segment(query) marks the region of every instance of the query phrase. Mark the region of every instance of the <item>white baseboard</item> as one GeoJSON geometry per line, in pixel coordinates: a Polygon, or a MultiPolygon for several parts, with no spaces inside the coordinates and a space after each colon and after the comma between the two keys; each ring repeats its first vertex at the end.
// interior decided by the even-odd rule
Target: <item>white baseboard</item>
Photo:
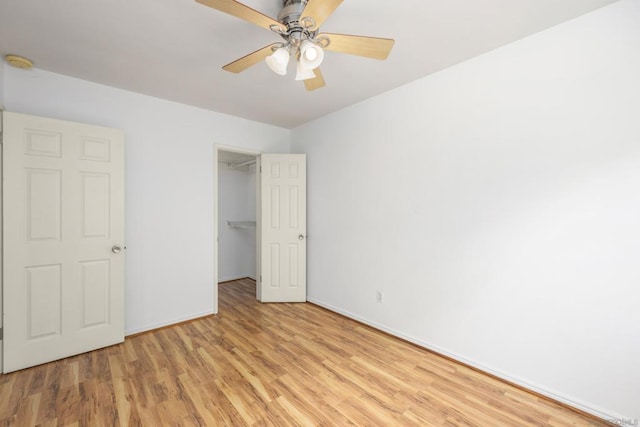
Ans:
{"type": "Polygon", "coordinates": [[[319,306],[357,321],[426,349],[445,356],[511,383],[512,383],[544,396],[590,414],[607,421],[631,419],[627,417],[618,414],[614,414],[609,411],[567,396],[561,393],[549,390],[539,385],[533,383],[491,368],[427,342],[409,336],[378,323],[369,320],[316,299],[307,297],[307,301],[319,306]]]}
{"type": "Polygon", "coordinates": [[[211,315],[216,314],[212,311],[208,311],[200,313],[173,319],[168,321],[149,325],[139,328],[130,329],[125,331],[125,337],[141,333],[150,331],[161,328],[188,321],[211,315]]]}

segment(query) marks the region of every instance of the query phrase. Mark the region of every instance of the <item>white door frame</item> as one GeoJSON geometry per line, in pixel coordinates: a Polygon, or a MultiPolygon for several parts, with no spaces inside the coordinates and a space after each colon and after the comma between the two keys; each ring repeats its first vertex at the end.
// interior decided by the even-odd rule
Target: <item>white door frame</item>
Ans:
{"type": "MultiPolygon", "coordinates": [[[[2,298],[3,282],[3,246],[3,239],[1,238],[3,231],[2,227],[3,225],[3,196],[2,192],[3,182],[2,158],[3,152],[3,142],[2,138],[3,124],[3,114],[4,108],[0,102],[0,329],[3,329],[3,320],[4,316],[3,311],[3,302],[2,298]]],[[[0,372],[2,372],[3,360],[3,340],[0,336],[0,372]]]]}
{"type": "MultiPolygon", "coordinates": [[[[214,314],[218,314],[218,286],[219,270],[218,266],[219,254],[219,246],[218,242],[219,234],[218,230],[219,224],[219,202],[218,179],[219,170],[218,155],[218,151],[224,151],[255,156],[258,162],[262,152],[238,147],[216,144],[214,148],[214,199],[215,203],[214,210],[214,310],[214,314]]],[[[256,218],[258,224],[260,216],[260,204],[256,202],[256,218]]],[[[260,180],[256,179],[256,194],[259,198],[260,184],[260,180]]],[[[256,251],[259,246],[259,229],[256,229],[256,251]]],[[[259,257],[256,252],[256,257],[258,263],[258,267],[256,273],[257,278],[260,278],[259,257]]]]}

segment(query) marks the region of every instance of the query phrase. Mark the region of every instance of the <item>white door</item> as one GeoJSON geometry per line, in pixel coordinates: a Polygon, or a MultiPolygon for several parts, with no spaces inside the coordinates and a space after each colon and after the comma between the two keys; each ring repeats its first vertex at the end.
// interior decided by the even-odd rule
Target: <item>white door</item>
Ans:
{"type": "Polygon", "coordinates": [[[260,158],[261,173],[260,198],[260,270],[259,297],[262,302],[306,302],[306,156],[298,154],[263,154],[260,158]]]}
{"type": "Polygon", "coordinates": [[[122,342],[124,338],[124,257],[122,252],[124,240],[124,140],[122,132],[111,129],[5,112],[3,146],[3,259],[4,321],[3,369],[5,373],[122,342]]]}

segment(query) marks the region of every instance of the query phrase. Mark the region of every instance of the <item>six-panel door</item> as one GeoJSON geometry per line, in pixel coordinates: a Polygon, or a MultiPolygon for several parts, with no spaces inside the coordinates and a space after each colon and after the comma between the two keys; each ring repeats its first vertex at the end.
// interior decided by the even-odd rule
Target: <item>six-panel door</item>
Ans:
{"type": "Polygon", "coordinates": [[[121,250],[124,243],[124,140],[122,132],[112,129],[4,112],[3,158],[4,300],[4,373],[122,342],[124,338],[124,255],[121,250]]]}
{"type": "Polygon", "coordinates": [[[262,154],[260,159],[261,171],[260,176],[261,182],[260,257],[260,297],[262,302],[306,302],[306,156],[301,154],[262,154]]]}

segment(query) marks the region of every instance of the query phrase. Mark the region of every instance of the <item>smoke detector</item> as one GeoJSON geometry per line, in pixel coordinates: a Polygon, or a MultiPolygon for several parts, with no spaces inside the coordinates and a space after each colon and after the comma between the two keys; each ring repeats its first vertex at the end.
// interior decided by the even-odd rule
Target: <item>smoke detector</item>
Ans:
{"type": "Polygon", "coordinates": [[[26,58],[16,55],[6,55],[5,58],[8,64],[14,67],[26,70],[30,70],[33,66],[33,62],[26,58]]]}

